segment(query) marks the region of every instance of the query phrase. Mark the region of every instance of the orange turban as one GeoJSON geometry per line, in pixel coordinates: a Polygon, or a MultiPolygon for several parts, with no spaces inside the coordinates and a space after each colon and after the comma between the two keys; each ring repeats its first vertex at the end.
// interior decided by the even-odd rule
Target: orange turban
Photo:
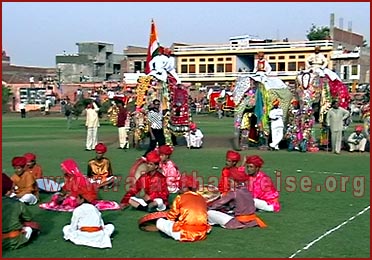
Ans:
{"type": "Polygon", "coordinates": [[[273,106],[279,106],[280,102],[278,99],[275,99],[272,103],[273,106]]]}
{"type": "Polygon", "coordinates": [[[160,158],[159,153],[155,151],[153,151],[149,152],[146,156],[146,160],[147,162],[151,162],[156,164],[160,162],[161,159],[160,158]]]}
{"type": "Polygon", "coordinates": [[[101,153],[105,153],[107,152],[107,148],[105,144],[101,143],[98,143],[95,147],[95,151],[101,153]]]}
{"type": "Polygon", "coordinates": [[[182,175],[180,181],[179,180],[180,186],[179,184],[180,188],[184,188],[184,187],[196,189],[199,187],[199,183],[193,176],[189,175],[182,175]]]}
{"type": "Polygon", "coordinates": [[[167,145],[163,145],[158,148],[159,154],[170,155],[173,153],[173,148],[171,146],[167,145]]]}
{"type": "Polygon", "coordinates": [[[230,171],[230,178],[231,178],[235,181],[240,182],[244,182],[248,180],[249,178],[249,176],[243,171],[239,171],[239,170],[235,168],[230,171]]]}
{"type": "Polygon", "coordinates": [[[12,166],[15,167],[19,166],[24,167],[27,163],[27,159],[24,157],[14,157],[12,160],[12,166]]]}
{"type": "Polygon", "coordinates": [[[190,130],[195,130],[197,127],[198,126],[194,123],[191,123],[190,126],[190,130]]]}
{"type": "Polygon", "coordinates": [[[254,155],[252,156],[247,156],[246,161],[247,164],[252,164],[256,166],[257,167],[261,168],[264,162],[262,158],[260,156],[254,155]]]}
{"type": "Polygon", "coordinates": [[[35,161],[36,159],[36,155],[32,153],[26,153],[22,156],[24,157],[28,160],[26,161],[35,161]]]}
{"type": "Polygon", "coordinates": [[[229,160],[237,162],[240,161],[241,157],[239,153],[232,150],[228,150],[230,151],[227,151],[226,155],[226,159],[230,159],[229,160]]]}
{"type": "Polygon", "coordinates": [[[362,132],[363,130],[363,126],[362,125],[358,125],[355,127],[355,131],[356,131],[359,132],[357,131],[362,132]]]}

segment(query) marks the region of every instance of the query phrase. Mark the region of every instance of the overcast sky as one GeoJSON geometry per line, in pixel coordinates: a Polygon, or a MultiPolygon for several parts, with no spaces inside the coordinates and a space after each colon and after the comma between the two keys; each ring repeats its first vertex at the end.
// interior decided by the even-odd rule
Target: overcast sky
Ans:
{"type": "Polygon", "coordinates": [[[123,53],[123,49],[129,45],[148,47],[151,19],[155,20],[160,43],[165,46],[169,46],[174,42],[213,44],[227,43],[230,36],[249,34],[261,38],[282,39],[287,37],[290,41],[297,40],[306,40],[306,34],[313,23],[318,27],[330,25],[330,13],[335,13],[335,23],[338,28],[342,19],[343,28],[347,29],[351,23],[353,31],[364,36],[368,43],[370,42],[370,2],[355,3],[351,2],[301,2],[297,3],[289,2],[282,3],[246,2],[172,2],[168,3],[160,2],[137,3],[133,2],[51,3],[20,3],[2,2],[2,42],[3,48],[11,58],[11,64],[18,65],[49,67],[55,67],[55,56],[64,52],[71,53],[77,53],[76,42],[91,41],[97,41],[113,43],[115,53],[123,53]]]}

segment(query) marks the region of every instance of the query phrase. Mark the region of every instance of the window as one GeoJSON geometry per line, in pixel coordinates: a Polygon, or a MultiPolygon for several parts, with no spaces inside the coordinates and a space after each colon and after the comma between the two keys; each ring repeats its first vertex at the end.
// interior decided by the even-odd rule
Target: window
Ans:
{"type": "Polygon", "coordinates": [[[297,64],[298,70],[304,70],[305,68],[305,62],[298,62],[297,64]]]}
{"type": "Polygon", "coordinates": [[[134,64],[134,72],[141,71],[142,71],[142,61],[135,61],[134,64]]]}
{"type": "Polygon", "coordinates": [[[305,57],[305,55],[299,55],[298,58],[300,59],[304,59],[305,57]]]}
{"type": "Polygon", "coordinates": [[[227,61],[232,61],[232,58],[231,57],[227,57],[226,60],[227,61]]]}
{"type": "Polygon", "coordinates": [[[351,65],[351,75],[354,76],[359,74],[358,65],[351,65]]]}
{"type": "Polygon", "coordinates": [[[195,73],[195,65],[194,64],[190,64],[189,67],[189,73],[195,73]]]}
{"type": "Polygon", "coordinates": [[[278,65],[278,71],[285,71],[285,63],[283,62],[279,62],[278,65]]]}
{"type": "Polygon", "coordinates": [[[296,59],[296,56],[295,55],[291,55],[290,54],[289,59],[296,59]]]}
{"type": "Polygon", "coordinates": [[[180,60],[183,62],[187,62],[187,59],[184,58],[180,60]]]}
{"type": "Polygon", "coordinates": [[[277,58],[281,60],[285,59],[285,56],[280,56],[277,58]]]}
{"type": "Polygon", "coordinates": [[[199,73],[206,73],[206,65],[204,64],[200,64],[199,67],[199,73]]]}
{"type": "Polygon", "coordinates": [[[297,71],[296,66],[296,62],[288,62],[288,71],[297,71]]]}
{"type": "Polygon", "coordinates": [[[271,60],[275,60],[276,58],[276,56],[269,56],[270,61],[271,60]]]}
{"type": "Polygon", "coordinates": [[[215,72],[214,65],[215,64],[208,64],[208,73],[214,73],[215,72]]]}
{"type": "Polygon", "coordinates": [[[214,60],[214,58],[208,58],[208,61],[213,62],[214,60]]]}
{"type": "Polygon", "coordinates": [[[225,72],[232,72],[232,64],[225,64],[225,72]]]}
{"type": "Polygon", "coordinates": [[[185,64],[181,65],[181,73],[188,73],[187,66],[188,65],[185,64]]]}
{"type": "Polygon", "coordinates": [[[225,59],[221,58],[218,58],[218,61],[223,61],[225,59]]]}
{"type": "Polygon", "coordinates": [[[224,72],[224,64],[217,64],[217,72],[224,72]]]}
{"type": "Polygon", "coordinates": [[[200,62],[205,62],[205,58],[200,58],[200,62]]]}
{"type": "Polygon", "coordinates": [[[191,62],[195,62],[195,59],[194,58],[190,58],[189,62],[190,61],[191,62]]]}
{"type": "Polygon", "coordinates": [[[268,63],[271,65],[272,69],[272,71],[277,71],[277,68],[276,63],[268,63]]]}

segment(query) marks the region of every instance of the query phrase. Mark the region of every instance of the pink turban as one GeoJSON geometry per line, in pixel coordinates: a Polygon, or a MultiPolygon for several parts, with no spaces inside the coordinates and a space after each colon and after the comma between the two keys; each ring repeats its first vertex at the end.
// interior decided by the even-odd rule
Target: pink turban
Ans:
{"type": "Polygon", "coordinates": [[[237,162],[240,161],[241,157],[239,153],[231,150],[230,150],[228,151],[227,151],[226,155],[226,159],[230,159],[229,160],[237,162]]]}
{"type": "Polygon", "coordinates": [[[14,157],[12,160],[12,166],[15,167],[19,166],[24,167],[27,163],[27,159],[24,157],[14,157]]]}
{"type": "Polygon", "coordinates": [[[155,163],[155,164],[159,163],[161,159],[160,158],[159,153],[155,151],[153,151],[149,152],[146,156],[146,161],[148,162],[155,163]]]}
{"type": "Polygon", "coordinates": [[[363,130],[363,126],[362,125],[358,125],[355,127],[355,131],[360,132],[364,131],[363,130]]]}
{"type": "Polygon", "coordinates": [[[107,152],[107,148],[105,144],[101,143],[98,143],[95,147],[95,151],[101,153],[105,153],[107,152]]]}
{"type": "Polygon", "coordinates": [[[184,188],[184,187],[196,189],[199,187],[199,183],[193,176],[189,175],[182,175],[180,181],[179,180],[180,186],[179,184],[180,188],[184,188]]]}
{"type": "Polygon", "coordinates": [[[36,155],[32,153],[26,153],[22,156],[24,157],[28,160],[26,161],[35,161],[36,159],[36,155]]]}
{"type": "Polygon", "coordinates": [[[80,170],[75,160],[71,159],[66,159],[61,163],[61,167],[65,173],[66,174],[70,175],[74,175],[81,174],[80,170]]]}
{"type": "Polygon", "coordinates": [[[247,156],[246,161],[247,164],[252,164],[256,166],[257,167],[261,168],[264,162],[262,158],[260,156],[254,155],[252,156],[247,156]]]}
{"type": "Polygon", "coordinates": [[[190,129],[193,130],[194,130],[198,127],[197,126],[195,123],[191,123],[190,125],[190,129]]]}
{"type": "Polygon", "coordinates": [[[158,150],[159,152],[159,154],[170,155],[173,153],[173,148],[171,146],[167,145],[164,145],[160,146],[158,150]]]}

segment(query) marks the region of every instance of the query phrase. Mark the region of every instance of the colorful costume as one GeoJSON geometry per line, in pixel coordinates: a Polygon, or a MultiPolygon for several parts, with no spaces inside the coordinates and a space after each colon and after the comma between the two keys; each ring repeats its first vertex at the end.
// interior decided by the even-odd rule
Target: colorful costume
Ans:
{"type": "Polygon", "coordinates": [[[32,220],[32,215],[25,204],[14,199],[4,196],[12,189],[12,181],[7,175],[3,173],[2,176],[2,241],[2,250],[11,249],[16,249],[28,242],[30,238],[33,231],[31,227],[24,226],[25,222],[32,220]]]}
{"type": "Polygon", "coordinates": [[[227,193],[230,190],[229,179],[232,171],[237,168],[236,165],[236,163],[240,161],[241,157],[239,153],[231,150],[228,150],[226,154],[226,161],[230,161],[232,163],[222,169],[221,175],[218,186],[219,191],[223,194],[227,193]]]}
{"type": "MultiPolygon", "coordinates": [[[[250,174],[248,180],[249,184],[248,189],[252,193],[255,203],[255,207],[262,210],[269,211],[280,212],[279,194],[270,177],[260,170],[259,170],[251,176],[250,174]]],[[[263,164],[263,161],[261,157],[255,155],[246,157],[246,165],[252,164],[259,168],[261,168],[263,164]]]]}
{"type": "MultiPolygon", "coordinates": [[[[199,194],[193,191],[189,190],[176,197],[167,215],[167,219],[159,218],[155,224],[158,229],[176,240],[183,242],[191,242],[206,239],[208,231],[210,233],[211,228],[207,220],[207,205],[205,199],[199,194]]],[[[192,178],[192,176],[183,176],[180,186],[182,190],[185,187],[191,187],[196,190],[197,187],[199,187],[199,183],[192,178]]]]}
{"type": "Polygon", "coordinates": [[[39,191],[33,174],[25,170],[27,160],[25,157],[14,157],[12,160],[12,165],[16,170],[16,173],[10,177],[13,183],[14,183],[12,191],[10,195],[11,197],[15,197],[21,201],[32,205],[37,203],[39,196],[39,191]],[[18,167],[23,169],[16,169],[18,167]]]}
{"type": "Polygon", "coordinates": [[[209,207],[208,214],[208,220],[211,225],[218,224],[227,229],[237,229],[258,226],[262,227],[266,227],[266,225],[255,213],[256,209],[253,198],[251,192],[247,190],[246,184],[248,180],[248,175],[236,169],[232,171],[229,179],[235,180],[235,186],[225,195],[216,201],[212,203],[209,207]],[[227,206],[234,211],[234,217],[217,210],[225,209],[226,205],[227,206]]]}
{"type": "Polygon", "coordinates": [[[163,174],[166,178],[166,180],[168,188],[169,193],[176,193],[179,189],[179,182],[181,175],[181,174],[176,164],[171,160],[169,158],[173,151],[173,148],[167,145],[163,145],[158,148],[159,154],[161,155],[163,154],[168,156],[168,157],[165,161],[161,161],[159,165],[159,166],[162,170],[163,174]]]}

